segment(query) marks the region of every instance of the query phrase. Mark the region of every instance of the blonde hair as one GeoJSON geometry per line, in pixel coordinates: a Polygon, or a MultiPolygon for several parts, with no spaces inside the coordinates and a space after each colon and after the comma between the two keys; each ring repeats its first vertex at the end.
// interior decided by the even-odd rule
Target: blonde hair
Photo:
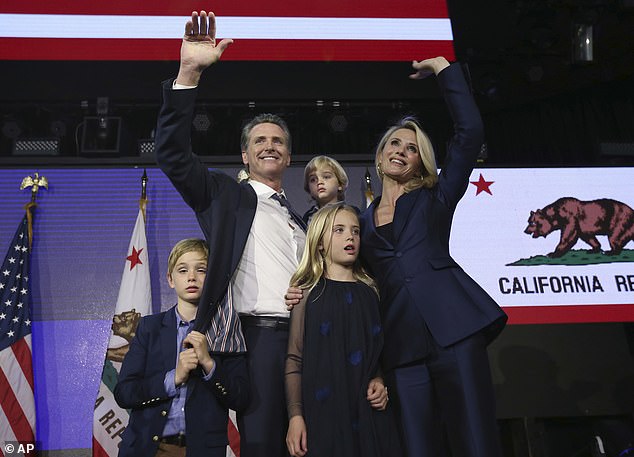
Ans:
{"type": "Polygon", "coordinates": [[[311,159],[306,166],[304,172],[304,190],[310,194],[309,183],[309,175],[320,168],[330,168],[334,174],[339,184],[340,190],[338,190],[337,199],[341,201],[345,200],[345,193],[347,189],[349,181],[348,177],[344,169],[338,161],[330,157],[323,155],[319,155],[311,159]]]}
{"type": "MultiPolygon", "coordinates": [[[[347,211],[352,213],[358,221],[357,211],[353,207],[344,204],[342,205],[332,205],[324,207],[319,210],[313,215],[308,228],[305,245],[301,261],[297,270],[291,278],[290,283],[291,287],[298,287],[302,289],[312,289],[325,273],[325,254],[319,249],[323,244],[324,237],[328,234],[332,237],[332,231],[336,215],[341,211],[347,211]]],[[[364,271],[358,256],[353,265],[353,275],[356,280],[364,283],[372,288],[378,293],[373,279],[364,271]]]]}
{"type": "Polygon", "coordinates": [[[171,275],[179,258],[186,253],[191,252],[199,252],[204,255],[205,260],[208,260],[209,252],[208,245],[204,240],[195,238],[189,238],[181,240],[175,244],[170,253],[168,259],[168,274],[171,275]]]}
{"type": "Polygon", "coordinates": [[[409,192],[421,187],[428,188],[432,188],[438,181],[438,175],[436,161],[433,147],[429,138],[419,125],[417,121],[411,117],[405,117],[389,128],[384,134],[377,146],[375,158],[375,163],[377,174],[381,180],[384,176],[380,163],[380,156],[388,140],[397,130],[404,129],[410,130],[414,132],[416,137],[423,166],[421,172],[421,176],[415,176],[410,181],[405,184],[405,192],[409,192]]]}

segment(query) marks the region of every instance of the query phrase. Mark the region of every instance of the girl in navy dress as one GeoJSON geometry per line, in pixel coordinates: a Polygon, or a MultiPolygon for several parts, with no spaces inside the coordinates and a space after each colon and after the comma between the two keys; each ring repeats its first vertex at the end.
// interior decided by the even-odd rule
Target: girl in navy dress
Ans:
{"type": "Polygon", "coordinates": [[[297,271],[290,281],[293,286],[305,289],[304,299],[292,310],[286,370],[286,382],[289,423],[287,445],[291,456],[332,457],[381,457],[400,454],[396,429],[387,406],[387,391],[380,376],[379,357],[384,342],[378,307],[378,297],[373,281],[359,264],[360,230],[356,209],[345,205],[335,205],[322,208],[312,217],[302,260],[297,271]]]}

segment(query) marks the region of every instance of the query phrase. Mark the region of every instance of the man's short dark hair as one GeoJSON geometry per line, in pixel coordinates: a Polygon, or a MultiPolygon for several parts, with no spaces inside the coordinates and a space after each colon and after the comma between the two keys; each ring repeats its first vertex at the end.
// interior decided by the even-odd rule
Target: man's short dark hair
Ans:
{"type": "Polygon", "coordinates": [[[286,137],[287,147],[290,153],[291,149],[291,135],[287,124],[280,116],[269,113],[263,113],[256,116],[243,127],[241,135],[241,150],[246,151],[249,141],[252,129],[257,125],[264,123],[269,123],[277,125],[282,129],[286,137]]]}

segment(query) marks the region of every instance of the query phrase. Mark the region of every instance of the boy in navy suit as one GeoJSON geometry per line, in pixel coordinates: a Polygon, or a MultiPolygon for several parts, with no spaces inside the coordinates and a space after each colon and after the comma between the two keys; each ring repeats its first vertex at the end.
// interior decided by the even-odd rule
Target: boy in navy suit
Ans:
{"type": "Polygon", "coordinates": [[[226,456],[228,408],[240,411],[247,405],[249,386],[245,354],[210,354],[205,334],[192,330],[207,270],[208,248],[204,240],[186,239],[175,244],[168,259],[168,284],[177,292],[177,305],[167,311],[144,317],[140,320],[133,340],[123,362],[114,394],[117,403],[123,408],[131,409],[129,424],[124,433],[119,452],[119,457],[146,456],[195,456],[222,457],[226,456]]]}

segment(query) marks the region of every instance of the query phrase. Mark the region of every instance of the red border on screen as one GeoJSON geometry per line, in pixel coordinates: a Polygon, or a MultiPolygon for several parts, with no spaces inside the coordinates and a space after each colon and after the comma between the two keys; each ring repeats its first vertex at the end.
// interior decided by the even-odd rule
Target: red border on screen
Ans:
{"type": "Polygon", "coordinates": [[[616,305],[603,304],[599,305],[577,305],[555,306],[521,306],[503,307],[509,318],[508,324],[544,324],[577,323],[616,322],[634,322],[634,304],[626,304],[616,305]]]}

